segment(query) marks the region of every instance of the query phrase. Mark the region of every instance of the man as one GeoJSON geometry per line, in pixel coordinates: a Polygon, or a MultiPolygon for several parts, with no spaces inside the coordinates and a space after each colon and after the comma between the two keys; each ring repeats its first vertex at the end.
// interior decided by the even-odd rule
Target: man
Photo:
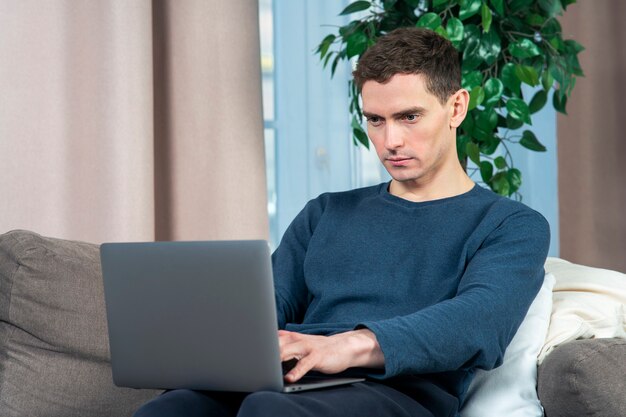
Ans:
{"type": "Polygon", "coordinates": [[[298,359],[297,365],[284,377],[292,383],[308,372],[364,374],[368,381],[344,387],[290,394],[263,392],[247,395],[171,390],[140,409],[136,416],[188,415],[193,416],[403,416],[456,417],[475,368],[492,369],[500,364],[506,347],[510,342],[543,281],[543,267],[549,243],[549,228],[544,218],[535,211],[474,184],[461,167],[456,152],[456,131],[466,115],[470,94],[461,88],[458,55],[452,44],[432,31],[407,27],[389,33],[363,55],[353,76],[360,90],[371,142],[392,180],[387,184],[344,192],[324,194],[309,202],[289,227],[273,257],[281,354],[283,360],[298,359]]]}

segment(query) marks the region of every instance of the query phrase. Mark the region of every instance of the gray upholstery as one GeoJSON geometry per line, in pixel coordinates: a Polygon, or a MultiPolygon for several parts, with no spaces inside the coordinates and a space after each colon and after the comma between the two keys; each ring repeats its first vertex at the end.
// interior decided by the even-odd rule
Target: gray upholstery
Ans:
{"type": "Polygon", "coordinates": [[[538,394],[545,411],[545,417],[609,417],[626,416],[626,339],[591,339],[572,341],[559,347],[546,357],[538,372],[538,394]]]}
{"type": "Polygon", "coordinates": [[[139,405],[155,395],[155,391],[125,389],[114,387],[111,377],[106,321],[98,246],[87,243],[47,238],[27,231],[13,231],[0,236],[0,413],[3,417],[18,416],[86,416],[95,417],[114,416],[118,417],[130,415],[139,405]]]}

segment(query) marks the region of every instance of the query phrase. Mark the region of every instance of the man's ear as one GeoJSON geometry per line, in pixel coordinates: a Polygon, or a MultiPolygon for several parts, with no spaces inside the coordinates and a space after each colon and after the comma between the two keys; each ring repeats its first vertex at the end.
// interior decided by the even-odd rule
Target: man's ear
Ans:
{"type": "Polygon", "coordinates": [[[467,113],[469,102],[469,92],[465,89],[459,89],[454,95],[450,97],[451,114],[450,123],[450,128],[458,128],[461,124],[465,118],[467,113]]]}

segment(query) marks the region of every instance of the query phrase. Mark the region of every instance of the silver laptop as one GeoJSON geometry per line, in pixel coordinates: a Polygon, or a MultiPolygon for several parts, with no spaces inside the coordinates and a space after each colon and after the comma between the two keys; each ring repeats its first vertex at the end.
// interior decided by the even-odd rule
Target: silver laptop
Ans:
{"type": "Polygon", "coordinates": [[[308,378],[295,384],[285,384],[279,354],[274,291],[269,246],[265,240],[238,241],[106,243],[100,246],[108,324],[113,380],[117,386],[166,389],[183,388],[203,390],[250,392],[262,390],[292,392],[357,382],[363,379],[335,378],[308,378]]]}

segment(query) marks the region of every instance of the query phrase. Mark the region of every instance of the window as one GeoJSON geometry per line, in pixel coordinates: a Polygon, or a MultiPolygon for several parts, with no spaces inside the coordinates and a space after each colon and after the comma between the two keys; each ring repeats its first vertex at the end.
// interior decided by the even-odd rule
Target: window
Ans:
{"type": "Polygon", "coordinates": [[[275,117],[274,66],[274,53],[273,42],[274,36],[273,21],[272,0],[259,0],[259,12],[262,82],[263,102],[264,124],[264,137],[265,145],[268,211],[270,231],[270,243],[274,248],[278,240],[276,220],[277,216],[276,163],[275,125],[274,121],[275,117]]]}
{"type": "Polygon", "coordinates": [[[344,23],[345,17],[337,17],[337,9],[343,7],[341,2],[334,0],[305,1],[301,0],[260,0],[261,53],[262,57],[266,153],[268,187],[268,207],[271,241],[275,248],[286,228],[308,200],[328,191],[339,191],[381,182],[387,178],[374,152],[352,145],[348,107],[348,78],[350,74],[349,64],[339,65],[332,80],[328,70],[323,68],[314,51],[321,39],[334,29],[328,25],[344,23]]]}

